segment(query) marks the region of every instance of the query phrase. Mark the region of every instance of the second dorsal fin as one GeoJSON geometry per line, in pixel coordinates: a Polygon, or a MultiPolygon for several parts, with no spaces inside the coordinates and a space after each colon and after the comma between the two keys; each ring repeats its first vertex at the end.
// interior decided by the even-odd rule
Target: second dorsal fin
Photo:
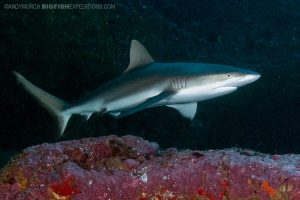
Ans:
{"type": "Polygon", "coordinates": [[[131,42],[130,55],[130,63],[128,67],[124,73],[128,72],[129,71],[134,68],[148,64],[154,62],[153,58],[151,56],[147,50],[140,42],[136,40],[132,40],[131,42]]]}

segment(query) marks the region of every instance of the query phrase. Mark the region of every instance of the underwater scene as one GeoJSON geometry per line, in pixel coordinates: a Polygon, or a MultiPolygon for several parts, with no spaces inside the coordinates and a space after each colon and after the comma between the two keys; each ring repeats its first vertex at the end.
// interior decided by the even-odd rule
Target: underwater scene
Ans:
{"type": "Polygon", "coordinates": [[[134,0],[38,1],[1,1],[0,24],[0,67],[1,118],[0,145],[0,200],[225,200],[300,200],[300,0],[134,0]]]}

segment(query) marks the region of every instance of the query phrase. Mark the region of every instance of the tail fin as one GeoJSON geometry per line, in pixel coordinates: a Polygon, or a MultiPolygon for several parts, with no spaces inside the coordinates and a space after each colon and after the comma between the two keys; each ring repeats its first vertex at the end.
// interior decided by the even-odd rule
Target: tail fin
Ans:
{"type": "Polygon", "coordinates": [[[65,113],[63,111],[67,106],[68,108],[68,104],[62,100],[46,92],[34,85],[23,77],[22,75],[14,71],[13,73],[14,73],[19,83],[24,87],[26,91],[30,94],[51,114],[55,117],[58,122],[59,130],[59,136],[62,136],[64,131],[71,116],[71,114],[65,113]]]}

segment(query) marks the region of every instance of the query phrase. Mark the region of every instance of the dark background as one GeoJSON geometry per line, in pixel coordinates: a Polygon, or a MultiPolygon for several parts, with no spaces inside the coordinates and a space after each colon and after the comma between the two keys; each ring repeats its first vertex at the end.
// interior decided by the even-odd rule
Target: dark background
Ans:
{"type": "Polygon", "coordinates": [[[9,157],[19,150],[35,144],[88,137],[95,137],[111,134],[121,135],[132,134],[157,142],[164,148],[175,146],[181,149],[210,149],[236,147],[247,148],[273,154],[300,153],[299,99],[300,93],[300,0],[192,0],[188,1],[170,0],[153,1],[149,0],[137,0],[125,1],[89,1],[93,3],[115,3],[115,9],[109,10],[5,10],[2,6],[0,16],[0,64],[1,68],[0,79],[1,130],[0,137],[0,165],[4,163],[9,157]],[[158,62],[203,62],[227,64],[257,71],[263,75],[258,81],[240,89],[234,93],[215,99],[198,103],[198,114],[192,122],[184,119],[174,110],[164,107],[148,109],[119,120],[107,115],[101,117],[94,114],[86,124],[80,116],[73,116],[63,138],[57,140],[55,123],[51,116],[42,108],[17,84],[11,70],[17,71],[39,87],[69,102],[76,100],[104,83],[122,74],[129,62],[129,47],[132,39],[140,40],[158,62]]]}

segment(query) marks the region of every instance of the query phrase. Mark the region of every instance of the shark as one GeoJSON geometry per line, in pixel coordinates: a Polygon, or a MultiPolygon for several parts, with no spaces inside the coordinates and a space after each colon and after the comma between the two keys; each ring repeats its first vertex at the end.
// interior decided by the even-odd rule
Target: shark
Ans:
{"type": "Polygon", "coordinates": [[[122,118],[150,107],[165,106],[175,109],[184,117],[188,119],[193,120],[196,114],[198,102],[222,96],[233,92],[240,87],[253,82],[260,78],[260,74],[250,70],[220,64],[177,62],[179,63],[161,63],[155,61],[144,46],[138,40],[132,40],[130,50],[130,60],[129,65],[123,74],[99,87],[89,94],[71,104],[64,101],[41,89],[30,82],[20,74],[14,71],[17,80],[29,94],[33,96],[57,121],[59,132],[59,136],[62,136],[70,118],[74,114],[78,114],[84,116],[87,121],[93,113],[105,114],[106,113],[118,118],[122,118]]]}

